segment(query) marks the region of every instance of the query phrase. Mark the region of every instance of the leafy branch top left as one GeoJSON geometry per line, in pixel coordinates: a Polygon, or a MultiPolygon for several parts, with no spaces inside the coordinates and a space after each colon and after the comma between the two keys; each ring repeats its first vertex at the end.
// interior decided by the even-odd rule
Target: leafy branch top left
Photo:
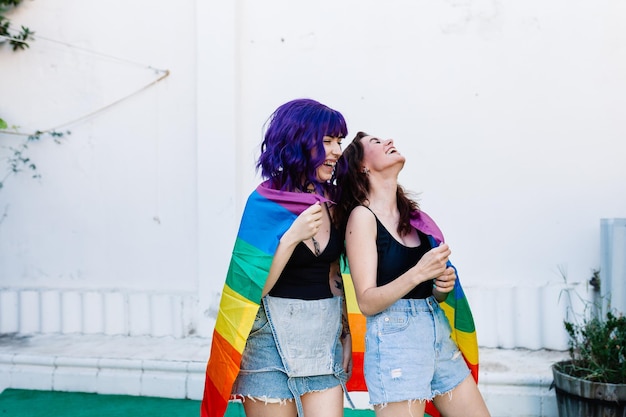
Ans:
{"type": "MultiPolygon", "coordinates": [[[[20,30],[14,30],[11,26],[11,21],[4,14],[18,6],[23,0],[0,0],[0,46],[8,41],[14,51],[22,50],[29,47],[28,41],[33,39],[32,35],[35,34],[30,29],[22,25],[20,30]]],[[[0,131],[8,128],[7,123],[0,117],[0,131]]]]}
{"type": "Polygon", "coordinates": [[[14,51],[21,50],[29,47],[28,41],[33,39],[32,38],[33,33],[29,28],[22,25],[19,30],[14,30],[11,25],[11,21],[4,14],[19,5],[23,0],[0,0],[0,44],[8,41],[9,44],[14,51]]]}
{"type": "MultiPolygon", "coordinates": [[[[33,40],[33,32],[28,28],[22,25],[20,30],[14,30],[11,26],[11,22],[4,14],[18,6],[23,0],[0,0],[0,46],[8,41],[8,44],[12,47],[13,51],[23,50],[29,47],[28,41],[33,40]]],[[[33,172],[33,178],[38,178],[37,167],[26,154],[29,142],[35,141],[39,140],[44,133],[47,133],[54,137],[56,141],[66,133],[50,132],[36,132],[35,134],[29,135],[27,140],[16,147],[9,147],[13,154],[6,159],[6,161],[10,167],[3,177],[0,177],[0,189],[2,189],[5,181],[10,175],[14,175],[24,170],[29,170],[33,172]]],[[[7,129],[9,127],[6,121],[0,118],[0,131],[7,129]]]]}

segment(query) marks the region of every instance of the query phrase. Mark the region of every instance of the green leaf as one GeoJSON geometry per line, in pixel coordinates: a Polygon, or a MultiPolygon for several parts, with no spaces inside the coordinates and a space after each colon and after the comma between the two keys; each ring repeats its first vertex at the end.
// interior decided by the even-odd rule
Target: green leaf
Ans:
{"type": "Polygon", "coordinates": [[[4,120],[0,118],[0,129],[7,129],[8,125],[7,124],[4,120]]]}

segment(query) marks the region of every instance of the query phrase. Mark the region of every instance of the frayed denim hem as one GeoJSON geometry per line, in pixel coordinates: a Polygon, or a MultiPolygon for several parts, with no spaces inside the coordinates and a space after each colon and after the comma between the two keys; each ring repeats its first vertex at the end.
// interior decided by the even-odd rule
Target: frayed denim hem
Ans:
{"type": "Polygon", "coordinates": [[[292,398],[281,399],[279,398],[273,398],[266,396],[259,397],[250,395],[234,395],[230,398],[237,400],[241,400],[242,403],[248,400],[255,402],[263,402],[265,405],[270,404],[276,404],[285,405],[290,402],[292,402],[295,400],[292,398]]]}
{"type": "MultiPolygon", "coordinates": [[[[411,400],[407,400],[400,402],[406,403],[406,406],[408,410],[410,416],[415,417],[423,417],[423,412],[422,414],[413,416],[411,408],[413,404],[418,402],[421,404],[425,404],[425,403],[430,400],[424,399],[409,399],[411,400]]],[[[380,404],[375,404],[374,407],[375,411],[379,411],[383,409],[389,405],[389,403],[384,403],[380,404]]]]}
{"type": "MultiPolygon", "coordinates": [[[[418,402],[422,403],[426,403],[427,401],[431,401],[431,399],[411,399],[407,400],[398,401],[399,404],[400,403],[406,402],[409,406],[414,403],[418,402]]],[[[389,402],[385,402],[387,403],[373,404],[371,405],[376,409],[381,409],[381,410],[385,408],[389,405],[389,402]]]]}

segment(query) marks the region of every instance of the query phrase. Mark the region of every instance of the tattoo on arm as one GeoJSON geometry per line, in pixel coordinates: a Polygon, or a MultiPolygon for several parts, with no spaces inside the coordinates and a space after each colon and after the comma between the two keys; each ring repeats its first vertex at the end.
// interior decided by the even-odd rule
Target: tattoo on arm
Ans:
{"type": "Polygon", "coordinates": [[[331,292],[336,296],[344,296],[343,285],[343,279],[337,263],[331,265],[331,268],[329,276],[329,281],[331,292]]]}

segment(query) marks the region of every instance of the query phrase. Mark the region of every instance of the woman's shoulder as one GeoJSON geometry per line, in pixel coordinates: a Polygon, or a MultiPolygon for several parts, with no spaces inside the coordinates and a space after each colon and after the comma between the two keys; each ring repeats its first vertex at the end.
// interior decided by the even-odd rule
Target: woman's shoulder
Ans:
{"type": "Polygon", "coordinates": [[[375,215],[368,207],[361,205],[354,207],[350,213],[349,220],[351,222],[357,222],[360,224],[375,223],[376,219],[375,215]]]}
{"type": "Polygon", "coordinates": [[[356,214],[359,215],[364,215],[375,216],[371,209],[366,206],[362,205],[358,205],[354,207],[351,212],[351,216],[354,213],[364,213],[362,214],[356,214]]]}
{"type": "Polygon", "coordinates": [[[366,206],[357,206],[351,211],[345,231],[347,240],[351,236],[360,240],[364,239],[368,240],[370,236],[377,236],[377,221],[375,215],[366,206]]]}

